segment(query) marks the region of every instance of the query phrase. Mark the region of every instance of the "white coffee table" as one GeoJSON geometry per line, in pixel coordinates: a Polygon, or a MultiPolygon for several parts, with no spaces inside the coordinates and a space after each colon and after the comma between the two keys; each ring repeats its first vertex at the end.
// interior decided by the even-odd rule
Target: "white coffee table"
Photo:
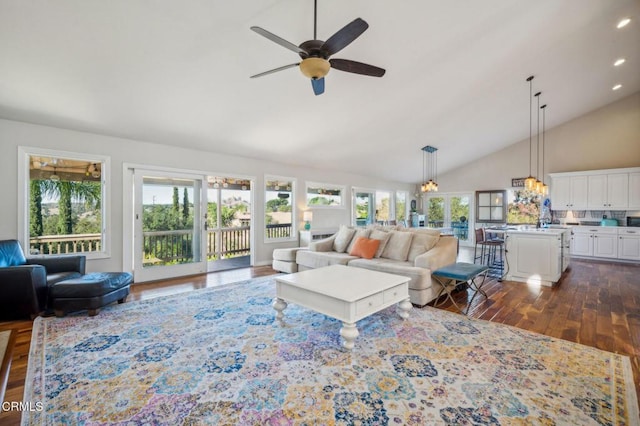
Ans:
{"type": "Polygon", "coordinates": [[[349,350],[353,349],[355,340],[359,334],[356,326],[356,322],[391,305],[398,303],[400,317],[406,320],[412,307],[408,293],[408,277],[340,265],[329,266],[276,277],[276,297],[273,303],[277,319],[282,321],[287,302],[294,303],[337,319],[343,323],[340,333],[344,340],[343,346],[349,350]]]}

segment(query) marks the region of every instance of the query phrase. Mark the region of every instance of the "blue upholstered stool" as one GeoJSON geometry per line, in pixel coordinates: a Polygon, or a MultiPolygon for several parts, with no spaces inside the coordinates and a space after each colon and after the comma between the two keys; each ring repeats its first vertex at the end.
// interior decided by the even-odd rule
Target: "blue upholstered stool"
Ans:
{"type": "Polygon", "coordinates": [[[437,297],[434,306],[439,306],[438,300],[445,291],[448,298],[460,312],[463,312],[457,304],[451,295],[451,290],[459,284],[463,282],[468,283],[469,287],[475,291],[467,306],[467,310],[463,313],[467,314],[468,310],[477,294],[480,293],[487,299],[487,295],[482,289],[490,266],[459,262],[442,267],[430,273],[431,275],[442,287],[437,297]],[[483,281],[475,282],[480,276],[483,281]],[[447,291],[447,287],[452,287],[452,289],[447,291]]]}

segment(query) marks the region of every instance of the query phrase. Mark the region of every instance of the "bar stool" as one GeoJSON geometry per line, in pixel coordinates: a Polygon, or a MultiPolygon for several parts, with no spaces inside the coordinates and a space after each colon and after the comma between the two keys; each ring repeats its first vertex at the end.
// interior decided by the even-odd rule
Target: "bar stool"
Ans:
{"type": "Polygon", "coordinates": [[[488,275],[502,281],[504,266],[503,254],[504,250],[504,240],[497,238],[487,239],[485,229],[479,228],[475,230],[474,264],[479,260],[479,264],[487,265],[490,269],[488,275]],[[478,246],[480,246],[480,254],[478,257],[478,246]]]}

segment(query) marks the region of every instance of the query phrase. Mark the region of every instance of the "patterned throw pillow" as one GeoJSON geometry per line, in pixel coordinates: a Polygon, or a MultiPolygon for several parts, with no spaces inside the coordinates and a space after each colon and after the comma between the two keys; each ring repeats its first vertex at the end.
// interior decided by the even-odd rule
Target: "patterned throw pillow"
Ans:
{"type": "Polygon", "coordinates": [[[349,253],[350,255],[354,256],[358,256],[362,258],[369,259],[373,258],[380,244],[380,240],[375,239],[371,239],[363,237],[358,237],[349,253]]]}

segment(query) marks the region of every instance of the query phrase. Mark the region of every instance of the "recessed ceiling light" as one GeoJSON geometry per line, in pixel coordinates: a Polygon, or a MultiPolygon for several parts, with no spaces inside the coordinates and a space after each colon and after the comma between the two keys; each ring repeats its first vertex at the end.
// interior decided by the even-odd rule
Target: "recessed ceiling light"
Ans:
{"type": "Polygon", "coordinates": [[[626,60],[624,58],[620,58],[618,59],[614,62],[614,66],[619,66],[623,64],[626,60]]]}
{"type": "Polygon", "coordinates": [[[618,90],[623,86],[620,84],[617,84],[611,88],[615,91],[618,90]]]}
{"type": "Polygon", "coordinates": [[[619,29],[624,27],[630,23],[631,19],[629,18],[624,18],[617,24],[617,28],[619,29]]]}

